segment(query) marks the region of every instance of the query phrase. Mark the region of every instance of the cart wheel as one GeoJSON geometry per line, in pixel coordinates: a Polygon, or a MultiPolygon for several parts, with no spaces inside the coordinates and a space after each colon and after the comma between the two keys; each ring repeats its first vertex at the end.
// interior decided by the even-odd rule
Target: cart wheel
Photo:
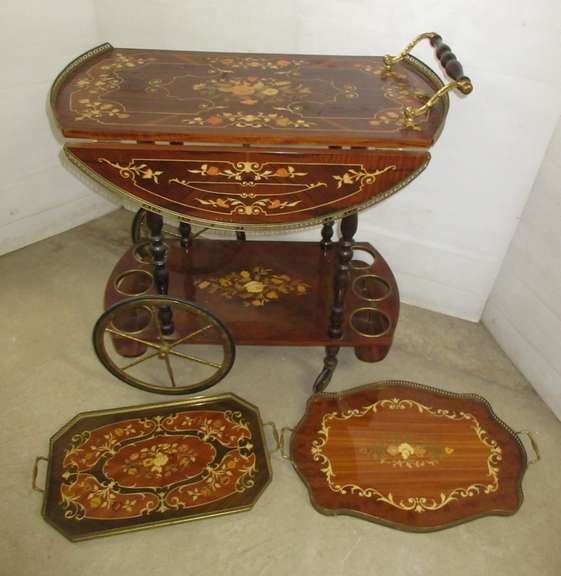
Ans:
{"type": "Polygon", "coordinates": [[[141,208],[136,213],[133,219],[131,229],[131,238],[134,245],[142,240],[149,238],[148,227],[147,229],[146,219],[147,211],[141,208]]]}
{"type": "Polygon", "coordinates": [[[96,323],[93,333],[94,348],[101,363],[115,376],[128,384],[146,391],[164,394],[183,394],[201,391],[219,382],[231,370],[235,357],[235,346],[229,331],[217,318],[204,308],[188,301],[168,296],[154,296],[131,297],[118,302],[103,313],[96,323]],[[159,316],[162,311],[171,314],[174,330],[169,336],[162,333],[159,316]]]}

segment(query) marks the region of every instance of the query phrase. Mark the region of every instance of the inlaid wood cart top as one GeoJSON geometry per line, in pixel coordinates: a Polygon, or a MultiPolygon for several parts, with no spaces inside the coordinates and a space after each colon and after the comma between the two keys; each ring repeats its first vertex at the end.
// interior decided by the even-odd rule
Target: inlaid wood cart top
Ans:
{"type": "Polygon", "coordinates": [[[409,56],[386,73],[381,57],[372,57],[236,54],[128,49],[117,49],[105,44],[78,58],[63,71],[53,86],[51,104],[64,136],[97,139],[127,139],[156,141],[286,144],[294,143],[394,147],[429,147],[442,129],[447,109],[447,98],[443,99],[418,121],[419,130],[403,129],[403,107],[420,107],[443,85],[425,65],[409,56]]]}

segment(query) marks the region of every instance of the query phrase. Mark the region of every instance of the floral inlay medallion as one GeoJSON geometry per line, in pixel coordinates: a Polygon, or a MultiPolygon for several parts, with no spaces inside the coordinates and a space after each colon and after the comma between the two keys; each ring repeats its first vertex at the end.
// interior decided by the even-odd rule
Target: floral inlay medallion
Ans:
{"type": "Polygon", "coordinates": [[[243,306],[248,306],[260,307],[289,295],[304,296],[310,287],[310,285],[300,280],[292,278],[285,274],[274,274],[272,270],[261,266],[257,266],[249,270],[243,270],[239,272],[234,272],[218,278],[206,277],[195,282],[197,287],[212,294],[216,293],[228,300],[235,299],[241,301],[243,306]]]}
{"type": "Polygon", "coordinates": [[[447,446],[431,445],[421,445],[405,441],[385,445],[377,444],[367,447],[362,447],[358,449],[359,453],[380,463],[390,465],[395,468],[419,468],[427,466],[436,466],[444,458],[454,453],[454,449],[447,446]]]}

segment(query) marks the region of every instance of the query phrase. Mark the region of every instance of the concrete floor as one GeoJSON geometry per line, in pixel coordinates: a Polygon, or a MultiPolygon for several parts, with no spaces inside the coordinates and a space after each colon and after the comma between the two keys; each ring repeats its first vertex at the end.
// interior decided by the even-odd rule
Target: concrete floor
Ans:
{"type": "MultiPolygon", "coordinates": [[[[111,574],[190,575],[368,575],[482,574],[559,576],[561,572],[561,499],[558,492],[561,476],[561,425],[482,326],[404,305],[395,343],[385,362],[372,365],[356,361],[351,350],[341,351],[340,364],[329,390],[334,391],[386,378],[411,380],[454,391],[480,393],[490,401],[498,415],[515,429],[531,429],[542,449],[542,461],[529,468],[524,480],[525,503],[513,517],[489,517],[433,534],[409,534],[345,516],[329,517],[317,513],[310,505],[306,489],[289,463],[273,456],[274,480],[251,512],[74,544],[70,543],[41,519],[41,495],[31,490],[31,471],[35,455],[46,455],[50,436],[78,412],[167,400],[127,386],[111,376],[97,361],[90,344],[90,331],[101,310],[101,299],[106,279],[128,241],[129,213],[119,212],[0,258],[3,312],[0,331],[1,403],[3,407],[1,432],[0,573],[8,575],[99,575],[111,574]]],[[[260,407],[263,419],[290,426],[299,420],[323,355],[319,349],[263,348],[239,348],[235,369],[210,392],[234,391],[260,407]]]]}

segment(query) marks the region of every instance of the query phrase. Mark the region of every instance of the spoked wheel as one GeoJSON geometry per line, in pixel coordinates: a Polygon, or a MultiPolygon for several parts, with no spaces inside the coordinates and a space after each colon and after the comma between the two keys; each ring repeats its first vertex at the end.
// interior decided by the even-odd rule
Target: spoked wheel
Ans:
{"type": "Polygon", "coordinates": [[[105,311],[97,321],[93,333],[93,341],[96,354],[104,366],[115,376],[128,384],[146,391],[164,394],[184,394],[201,391],[219,382],[231,370],[235,357],[235,348],[231,335],[225,326],[206,309],[188,301],[168,296],[141,296],[122,300],[105,311]],[[160,317],[168,319],[170,311],[173,331],[167,336],[161,328],[160,317]]]}

